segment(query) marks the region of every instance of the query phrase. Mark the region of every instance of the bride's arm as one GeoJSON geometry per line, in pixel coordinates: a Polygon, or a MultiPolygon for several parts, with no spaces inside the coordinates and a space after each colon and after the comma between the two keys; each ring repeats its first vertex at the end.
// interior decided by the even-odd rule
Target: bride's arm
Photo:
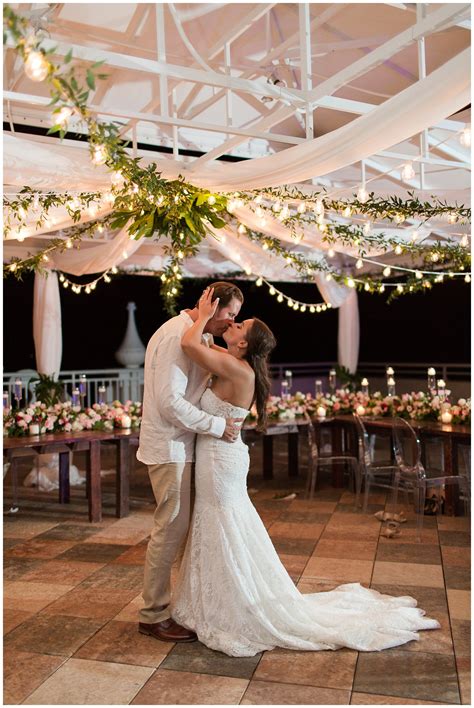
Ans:
{"type": "Polygon", "coordinates": [[[235,357],[229,354],[227,350],[220,348],[211,348],[202,342],[202,336],[206,325],[209,320],[214,314],[218,305],[218,300],[211,302],[212,293],[207,291],[200,301],[198,318],[188,330],[184,334],[181,340],[181,345],[185,353],[194,361],[204,368],[208,370],[213,374],[227,378],[233,378],[241,372],[241,364],[235,357]]]}

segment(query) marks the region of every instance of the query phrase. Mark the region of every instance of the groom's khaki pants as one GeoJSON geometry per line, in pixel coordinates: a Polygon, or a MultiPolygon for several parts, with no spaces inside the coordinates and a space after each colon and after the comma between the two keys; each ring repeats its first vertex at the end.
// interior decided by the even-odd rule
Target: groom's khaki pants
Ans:
{"type": "Polygon", "coordinates": [[[171,585],[170,579],[172,566],[183,544],[189,527],[191,504],[191,477],[192,463],[167,463],[148,466],[149,475],[157,505],[154,517],[154,524],[147,550],[145,565],[143,598],[145,606],[140,610],[139,617],[141,622],[152,624],[170,618],[170,613],[168,606],[170,601],[171,585]]]}

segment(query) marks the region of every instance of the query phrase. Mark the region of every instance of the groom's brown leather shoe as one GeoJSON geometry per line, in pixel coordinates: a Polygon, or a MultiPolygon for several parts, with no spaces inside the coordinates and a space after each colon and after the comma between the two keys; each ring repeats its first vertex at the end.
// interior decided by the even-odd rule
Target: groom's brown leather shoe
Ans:
{"type": "Polygon", "coordinates": [[[197,640],[197,636],[196,633],[183,627],[170,618],[161,622],[150,624],[139,622],[139,632],[146,635],[149,635],[161,641],[174,642],[193,642],[197,640]]]}

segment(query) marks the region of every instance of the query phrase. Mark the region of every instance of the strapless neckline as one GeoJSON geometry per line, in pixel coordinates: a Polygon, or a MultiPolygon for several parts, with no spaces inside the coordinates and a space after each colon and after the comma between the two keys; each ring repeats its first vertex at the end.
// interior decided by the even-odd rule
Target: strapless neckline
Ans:
{"type": "Polygon", "coordinates": [[[211,388],[207,388],[206,391],[210,392],[216,400],[217,400],[221,403],[226,404],[230,406],[234,409],[238,409],[248,414],[249,413],[249,409],[244,408],[240,406],[238,406],[217,396],[211,388]]]}

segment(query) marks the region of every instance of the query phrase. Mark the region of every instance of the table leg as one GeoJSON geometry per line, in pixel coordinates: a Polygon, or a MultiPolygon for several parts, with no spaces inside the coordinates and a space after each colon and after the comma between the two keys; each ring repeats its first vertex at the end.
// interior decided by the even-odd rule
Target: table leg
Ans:
{"type": "Polygon", "coordinates": [[[88,484],[87,484],[89,493],[88,498],[89,518],[90,522],[100,522],[102,518],[101,487],[101,479],[100,474],[101,470],[100,461],[100,441],[93,440],[90,444],[88,455],[87,476],[88,484]]]}
{"type": "Polygon", "coordinates": [[[129,490],[130,468],[130,447],[128,438],[122,438],[118,440],[117,449],[116,482],[116,516],[120,518],[128,516],[129,512],[129,490]]]}
{"type": "Polygon", "coordinates": [[[273,436],[269,435],[265,435],[263,438],[263,479],[268,480],[273,479],[273,436]]]}
{"type": "Polygon", "coordinates": [[[70,455],[69,451],[59,453],[59,503],[70,503],[70,455]]]}
{"type": "Polygon", "coordinates": [[[8,513],[15,513],[19,511],[18,502],[18,472],[19,458],[12,455],[9,457],[10,463],[10,471],[12,483],[12,502],[8,513]]]}
{"type": "Polygon", "coordinates": [[[294,433],[288,433],[288,477],[299,477],[299,466],[298,451],[299,433],[298,432],[294,433]]]}

